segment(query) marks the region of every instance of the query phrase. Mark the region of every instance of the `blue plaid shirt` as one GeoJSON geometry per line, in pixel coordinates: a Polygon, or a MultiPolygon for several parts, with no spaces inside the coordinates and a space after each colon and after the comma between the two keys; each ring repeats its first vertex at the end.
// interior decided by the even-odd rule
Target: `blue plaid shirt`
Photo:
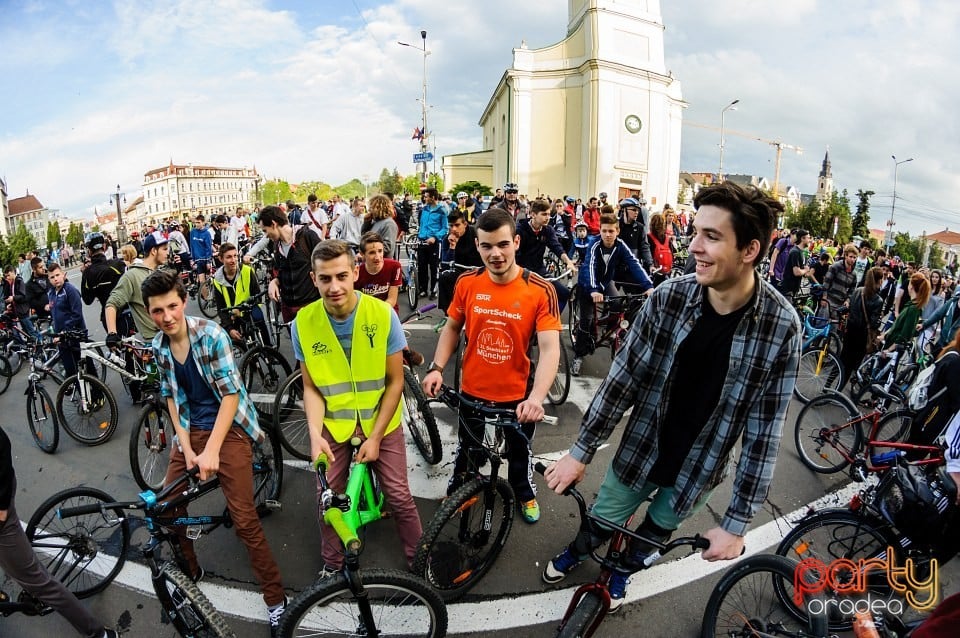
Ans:
{"type": "MultiPolygon", "coordinates": [[[[737,327],[731,347],[729,363],[718,403],[683,463],[675,485],[676,490],[671,505],[680,519],[687,516],[704,492],[713,488],[725,477],[736,441],[743,439],[732,498],[720,526],[733,534],[743,535],[765,499],[771,483],[783,425],[797,375],[802,334],[799,319],[787,301],[756,275],[756,288],[748,310],[737,327]]],[[[654,290],[586,413],[571,455],[580,462],[589,463],[629,407],[633,409],[612,464],[619,481],[634,489],[640,489],[657,460],[660,423],[664,418],[674,376],[673,363],[678,348],[700,318],[703,290],[692,274],[665,282],[654,290]]],[[[697,388],[688,388],[689,400],[697,400],[697,388]]]]}
{"type": "MultiPolygon", "coordinates": [[[[226,395],[239,394],[239,405],[233,424],[241,426],[254,441],[259,440],[262,435],[255,409],[240,378],[227,333],[215,322],[202,318],[186,316],[192,356],[202,375],[219,401],[226,395]]],[[[160,372],[162,397],[174,398],[179,408],[180,426],[189,431],[190,427],[190,408],[185,390],[178,385],[174,369],[174,359],[170,348],[169,339],[163,332],[158,332],[153,339],[152,345],[160,372]]]]}

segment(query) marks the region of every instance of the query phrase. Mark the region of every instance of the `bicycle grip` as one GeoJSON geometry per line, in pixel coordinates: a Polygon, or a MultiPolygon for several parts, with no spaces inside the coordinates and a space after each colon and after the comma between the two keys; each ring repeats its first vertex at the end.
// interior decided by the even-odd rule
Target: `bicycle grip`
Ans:
{"type": "Polygon", "coordinates": [[[705,550],[710,548],[710,542],[707,538],[697,535],[694,540],[693,547],[694,550],[705,550]]]}
{"type": "Polygon", "coordinates": [[[439,306],[435,303],[431,303],[433,304],[428,304],[419,308],[418,311],[420,313],[425,313],[433,310],[437,308],[439,306]]]}
{"type": "Polygon", "coordinates": [[[329,462],[325,453],[321,453],[313,463],[312,466],[315,471],[319,470],[321,465],[325,471],[329,469],[329,462]]]}
{"type": "Polygon", "coordinates": [[[347,549],[358,551],[361,543],[356,534],[346,523],[343,518],[343,511],[334,507],[324,511],[324,522],[328,525],[332,527],[347,549]]]}
{"type": "Polygon", "coordinates": [[[534,470],[538,473],[542,475],[544,475],[547,468],[547,466],[543,463],[538,461],[534,466],[534,470]]]}
{"type": "Polygon", "coordinates": [[[90,504],[72,507],[57,508],[57,518],[64,519],[89,514],[100,513],[102,509],[102,503],[93,503],[95,504],[90,504]]]}

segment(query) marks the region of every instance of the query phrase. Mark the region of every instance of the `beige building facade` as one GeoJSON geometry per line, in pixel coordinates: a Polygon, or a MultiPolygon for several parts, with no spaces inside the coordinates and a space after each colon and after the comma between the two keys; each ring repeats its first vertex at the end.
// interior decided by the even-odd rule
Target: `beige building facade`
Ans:
{"type": "Polygon", "coordinates": [[[169,217],[194,216],[201,213],[206,217],[217,214],[232,214],[238,206],[250,209],[255,204],[261,178],[255,169],[184,165],[175,165],[171,160],[170,165],[148,171],[144,176],[142,197],[143,201],[137,206],[137,216],[141,224],[154,225],[169,217]]]}
{"type": "Polygon", "coordinates": [[[659,0],[568,0],[568,34],[560,43],[540,49],[514,48],[513,66],[505,72],[480,117],[484,150],[443,157],[444,183],[451,185],[473,179],[495,188],[514,181],[530,198],[542,193],[555,197],[568,195],[588,197],[604,190],[612,199],[642,193],[652,206],[675,205],[677,200],[683,102],[680,83],[665,67],[662,17],[659,0]]]}

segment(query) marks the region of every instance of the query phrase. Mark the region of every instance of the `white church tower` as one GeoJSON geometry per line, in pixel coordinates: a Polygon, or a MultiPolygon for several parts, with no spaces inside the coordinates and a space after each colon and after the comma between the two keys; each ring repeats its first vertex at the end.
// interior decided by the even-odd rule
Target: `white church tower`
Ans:
{"type": "Polygon", "coordinates": [[[514,48],[513,66],[505,72],[480,117],[485,150],[443,157],[445,183],[451,185],[473,178],[494,188],[513,181],[531,198],[542,192],[555,197],[568,195],[588,197],[604,190],[612,201],[641,192],[654,209],[677,200],[683,103],[680,83],[665,69],[663,27],[659,0],[568,0],[569,19],[567,37],[557,44],[540,49],[514,48]]]}

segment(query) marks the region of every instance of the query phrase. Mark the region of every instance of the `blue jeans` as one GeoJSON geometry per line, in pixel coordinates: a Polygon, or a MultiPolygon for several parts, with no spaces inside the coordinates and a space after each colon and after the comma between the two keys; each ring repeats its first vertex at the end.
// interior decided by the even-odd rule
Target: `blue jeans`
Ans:
{"type": "Polygon", "coordinates": [[[35,339],[39,339],[40,336],[33,323],[29,313],[18,318],[25,332],[35,339]]]}

